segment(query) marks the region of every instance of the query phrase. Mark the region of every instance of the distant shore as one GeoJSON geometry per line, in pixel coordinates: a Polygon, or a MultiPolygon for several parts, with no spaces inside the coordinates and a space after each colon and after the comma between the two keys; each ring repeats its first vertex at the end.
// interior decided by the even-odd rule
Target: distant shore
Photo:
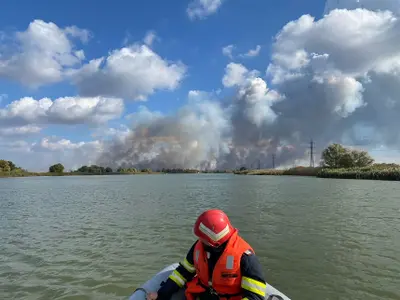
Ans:
{"type": "Polygon", "coordinates": [[[146,175],[153,174],[151,175],[174,174],[186,174],[211,173],[215,174],[220,173],[233,173],[233,171],[202,171],[192,170],[188,171],[184,170],[180,171],[154,171],[122,172],[107,172],[103,173],[81,172],[33,172],[17,170],[17,171],[0,172],[0,178],[25,177],[29,177],[52,176],[91,176],[96,175],[100,176],[107,175],[146,175]]]}
{"type": "Polygon", "coordinates": [[[304,176],[322,178],[351,179],[377,180],[396,181],[400,181],[400,166],[395,164],[375,164],[369,167],[359,168],[338,168],[306,167],[297,167],[286,169],[250,169],[235,171],[234,174],[239,175],[259,175],[282,176],[304,176]]]}
{"type": "Polygon", "coordinates": [[[396,181],[400,181],[400,166],[393,164],[375,164],[371,166],[363,168],[351,168],[347,169],[341,168],[336,169],[332,168],[312,167],[297,167],[285,169],[246,169],[231,171],[233,170],[211,170],[175,169],[165,169],[158,171],[152,171],[148,169],[138,170],[133,171],[129,170],[122,170],[119,172],[80,172],[76,171],[70,172],[31,172],[19,169],[7,172],[0,172],[0,178],[19,177],[52,176],[79,176],[102,175],[124,175],[175,174],[184,174],[231,173],[238,175],[296,176],[301,176],[321,178],[352,179],[377,180],[396,181]]]}

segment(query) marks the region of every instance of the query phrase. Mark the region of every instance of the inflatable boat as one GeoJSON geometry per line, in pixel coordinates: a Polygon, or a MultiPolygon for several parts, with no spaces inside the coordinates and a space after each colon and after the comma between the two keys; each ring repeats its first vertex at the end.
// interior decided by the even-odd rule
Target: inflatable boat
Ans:
{"type": "MultiPolygon", "coordinates": [[[[170,273],[180,264],[176,263],[165,268],[158,273],[152,278],[145,283],[139,288],[135,290],[133,294],[130,296],[129,300],[146,300],[146,292],[156,292],[160,288],[161,284],[167,280],[170,273]]],[[[266,295],[265,300],[291,300],[287,296],[282,293],[267,283],[266,291],[266,295]]],[[[185,290],[181,289],[172,296],[171,300],[185,300],[184,291],[185,290]]]]}

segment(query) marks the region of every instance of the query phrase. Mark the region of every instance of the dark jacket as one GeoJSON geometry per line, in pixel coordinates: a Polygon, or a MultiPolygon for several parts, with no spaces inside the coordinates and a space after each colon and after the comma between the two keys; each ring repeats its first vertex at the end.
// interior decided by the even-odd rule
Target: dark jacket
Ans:
{"type": "MultiPolygon", "coordinates": [[[[260,282],[265,285],[266,283],[262,268],[255,254],[247,252],[241,256],[241,268],[242,276],[245,276],[260,282]]],[[[188,282],[192,280],[196,273],[190,268],[186,267],[188,262],[190,266],[194,266],[194,248],[197,242],[197,240],[192,246],[186,256],[186,261],[181,262],[175,270],[188,282]]],[[[181,288],[181,287],[170,278],[169,278],[158,291],[158,300],[170,300],[171,296],[181,288]]],[[[214,268],[214,267],[218,259],[221,255],[224,249],[224,247],[217,252],[210,252],[210,258],[208,259],[210,278],[214,268]]],[[[263,300],[265,296],[263,296],[243,288],[243,294],[242,298],[246,298],[249,300],[263,300]]],[[[210,299],[210,295],[204,298],[210,299]]]]}

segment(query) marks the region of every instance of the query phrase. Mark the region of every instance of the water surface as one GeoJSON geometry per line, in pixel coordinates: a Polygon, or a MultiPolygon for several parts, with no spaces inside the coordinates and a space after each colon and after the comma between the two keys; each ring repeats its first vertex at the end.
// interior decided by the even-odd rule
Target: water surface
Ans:
{"type": "Polygon", "coordinates": [[[70,299],[127,299],[134,289],[162,268],[182,259],[193,242],[192,227],[197,215],[205,209],[217,207],[225,210],[240,233],[255,249],[264,268],[268,282],[295,300],[326,299],[400,300],[400,184],[392,182],[322,179],[295,177],[241,176],[222,174],[165,175],[53,177],[12,178],[0,180],[0,299],[70,299]]]}

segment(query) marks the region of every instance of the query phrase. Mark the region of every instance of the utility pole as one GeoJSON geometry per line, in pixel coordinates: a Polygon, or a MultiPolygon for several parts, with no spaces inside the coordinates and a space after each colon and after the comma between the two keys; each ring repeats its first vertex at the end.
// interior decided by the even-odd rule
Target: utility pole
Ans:
{"type": "Polygon", "coordinates": [[[314,153],[315,145],[313,140],[311,138],[310,145],[310,167],[314,167],[314,153]]]}
{"type": "Polygon", "coordinates": [[[275,169],[275,154],[272,154],[272,168],[275,169]]]}
{"type": "Polygon", "coordinates": [[[260,171],[261,167],[261,163],[259,158],[258,160],[258,168],[260,171]]]}

